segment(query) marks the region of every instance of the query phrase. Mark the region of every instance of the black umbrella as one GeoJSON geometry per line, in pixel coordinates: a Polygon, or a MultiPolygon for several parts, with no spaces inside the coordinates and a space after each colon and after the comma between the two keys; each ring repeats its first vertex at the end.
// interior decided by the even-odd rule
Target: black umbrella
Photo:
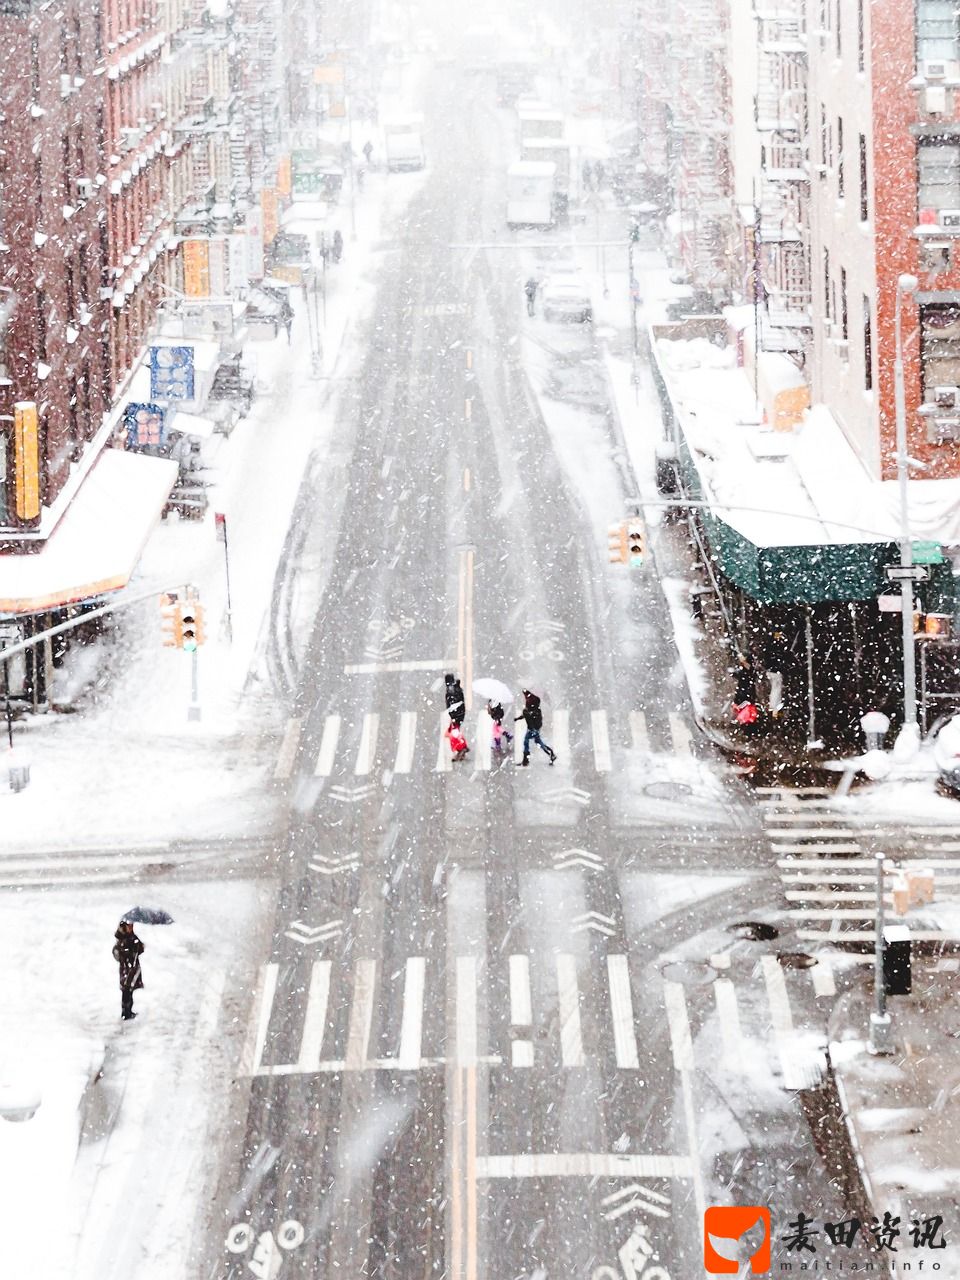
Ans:
{"type": "Polygon", "coordinates": [[[156,925],[164,925],[174,923],[173,917],[164,910],[139,906],[136,906],[123,915],[122,920],[137,923],[156,925]]]}

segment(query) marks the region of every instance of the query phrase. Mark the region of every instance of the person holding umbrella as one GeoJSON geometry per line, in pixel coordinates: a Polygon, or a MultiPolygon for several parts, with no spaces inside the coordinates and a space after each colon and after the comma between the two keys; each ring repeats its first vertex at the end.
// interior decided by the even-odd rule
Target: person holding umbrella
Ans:
{"type": "Polygon", "coordinates": [[[137,1016],[133,1009],[133,992],[144,987],[139,957],[145,948],[143,943],[135,933],[132,922],[125,919],[120,922],[115,933],[115,944],[112,950],[113,958],[118,961],[121,996],[121,1019],[130,1020],[137,1016]]]}
{"type": "Polygon", "coordinates": [[[520,715],[515,717],[515,721],[524,720],[526,724],[526,729],[523,745],[523,754],[521,763],[524,767],[529,765],[529,754],[531,741],[537,743],[546,754],[550,757],[549,762],[551,766],[555,763],[557,756],[553,749],[543,741],[540,733],[543,723],[543,717],[540,698],[529,690],[522,690],[524,698],[524,707],[520,715]]]}

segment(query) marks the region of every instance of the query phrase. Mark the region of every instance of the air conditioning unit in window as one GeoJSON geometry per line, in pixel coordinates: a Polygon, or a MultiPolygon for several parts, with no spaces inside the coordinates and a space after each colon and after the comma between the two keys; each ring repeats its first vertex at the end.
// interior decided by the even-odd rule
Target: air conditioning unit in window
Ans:
{"type": "Polygon", "coordinates": [[[949,409],[960,409],[960,387],[952,385],[944,385],[933,387],[933,402],[938,410],[949,409]]]}
{"type": "Polygon", "coordinates": [[[946,61],[940,60],[932,60],[928,59],[923,61],[922,66],[922,74],[925,80],[942,80],[946,78],[948,71],[948,65],[946,61]]]}
{"type": "Polygon", "coordinates": [[[849,359],[849,339],[837,338],[834,343],[834,346],[839,358],[845,361],[849,359]]]}
{"type": "Polygon", "coordinates": [[[93,193],[95,183],[91,178],[82,177],[76,180],[76,189],[78,198],[82,200],[90,199],[93,193]]]}
{"type": "Polygon", "coordinates": [[[939,215],[939,223],[941,227],[957,229],[960,229],[960,209],[941,209],[939,215]]]}
{"type": "Polygon", "coordinates": [[[947,88],[943,85],[926,86],[923,92],[923,109],[927,114],[936,115],[946,114],[947,108],[947,88]]]}
{"type": "Polygon", "coordinates": [[[929,443],[939,444],[957,441],[960,437],[960,416],[935,416],[928,419],[927,430],[927,438],[929,443]]]}

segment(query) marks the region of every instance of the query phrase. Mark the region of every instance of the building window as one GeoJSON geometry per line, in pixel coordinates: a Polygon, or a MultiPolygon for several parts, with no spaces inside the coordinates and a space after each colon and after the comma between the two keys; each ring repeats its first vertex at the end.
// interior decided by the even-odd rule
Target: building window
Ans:
{"type": "Polygon", "coordinates": [[[842,57],[842,0],[836,0],[835,44],[835,52],[838,59],[842,57]]]}
{"type": "Polygon", "coordinates": [[[826,109],[822,102],[820,105],[820,159],[822,165],[827,166],[829,162],[828,155],[827,122],[826,109]]]}
{"type": "Polygon", "coordinates": [[[864,0],[857,0],[858,8],[857,19],[858,17],[858,71],[864,71],[865,65],[865,15],[864,0]]]}
{"type": "Polygon", "coordinates": [[[865,223],[869,218],[869,209],[867,163],[867,150],[865,134],[860,133],[859,138],[859,169],[860,191],[860,220],[865,223]]]}
{"type": "Polygon", "coordinates": [[[864,388],[868,391],[872,390],[873,385],[872,372],[872,324],[870,298],[864,294],[863,299],[863,343],[864,365],[864,388]]]}
{"type": "Polygon", "coordinates": [[[840,307],[841,323],[841,336],[844,340],[848,340],[848,317],[847,294],[847,274],[845,268],[841,268],[840,279],[840,295],[841,303],[840,307]]]}
{"type": "Polygon", "coordinates": [[[920,307],[921,360],[921,373],[924,391],[923,400],[928,402],[934,399],[933,388],[941,386],[960,386],[960,305],[930,305],[920,307]]]}
{"type": "Polygon", "coordinates": [[[957,60],[960,56],[960,17],[954,0],[917,0],[916,21],[917,57],[919,64],[927,59],[936,60],[957,60]]]}
{"type": "Polygon", "coordinates": [[[837,173],[838,195],[838,199],[844,199],[845,193],[844,156],[843,129],[843,119],[838,117],[837,122],[837,173]]]}
{"type": "Polygon", "coordinates": [[[960,141],[955,136],[949,138],[942,136],[921,140],[918,145],[917,159],[918,177],[918,205],[921,210],[928,209],[935,210],[960,208],[960,141]]]}
{"type": "Polygon", "coordinates": [[[826,319],[830,319],[832,314],[831,307],[830,255],[828,249],[824,248],[824,302],[826,319]]]}

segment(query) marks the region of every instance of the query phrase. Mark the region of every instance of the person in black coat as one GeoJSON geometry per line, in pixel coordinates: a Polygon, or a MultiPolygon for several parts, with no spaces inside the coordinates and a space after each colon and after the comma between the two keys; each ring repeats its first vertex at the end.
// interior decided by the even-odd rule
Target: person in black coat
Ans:
{"type": "Polygon", "coordinates": [[[112,950],[113,958],[118,961],[121,996],[122,1019],[129,1020],[137,1016],[133,1010],[133,992],[144,987],[139,957],[145,949],[144,945],[134,932],[133,925],[130,921],[121,921],[115,933],[116,942],[112,950]]]}
{"type": "Polygon", "coordinates": [[[552,766],[557,758],[556,754],[550,746],[543,741],[540,733],[543,723],[543,717],[540,698],[529,690],[523,689],[524,707],[520,715],[515,717],[515,721],[524,720],[526,725],[523,747],[523,755],[521,763],[524,767],[529,765],[529,752],[531,742],[536,742],[550,758],[549,762],[552,766]]]}
{"type": "Polygon", "coordinates": [[[465,714],[465,697],[460,681],[451,672],[445,675],[445,703],[452,724],[458,726],[462,724],[465,714]]]}

